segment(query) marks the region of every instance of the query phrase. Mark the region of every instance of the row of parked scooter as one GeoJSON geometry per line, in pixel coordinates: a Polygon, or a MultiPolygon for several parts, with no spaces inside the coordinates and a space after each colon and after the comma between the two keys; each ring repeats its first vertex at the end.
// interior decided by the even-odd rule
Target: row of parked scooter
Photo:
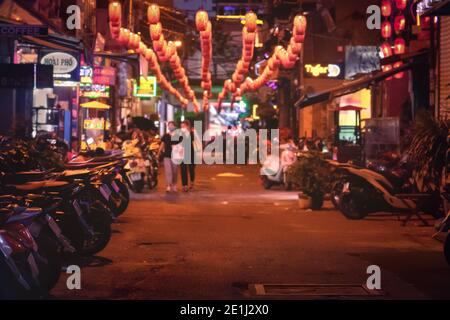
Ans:
{"type": "Polygon", "coordinates": [[[36,170],[17,172],[1,172],[0,183],[0,299],[32,299],[46,297],[58,281],[65,261],[75,255],[84,256],[96,254],[106,247],[111,237],[111,224],[127,209],[129,202],[129,192],[127,186],[130,182],[129,173],[125,168],[128,160],[120,153],[65,164],[62,168],[46,170],[36,170]]]}

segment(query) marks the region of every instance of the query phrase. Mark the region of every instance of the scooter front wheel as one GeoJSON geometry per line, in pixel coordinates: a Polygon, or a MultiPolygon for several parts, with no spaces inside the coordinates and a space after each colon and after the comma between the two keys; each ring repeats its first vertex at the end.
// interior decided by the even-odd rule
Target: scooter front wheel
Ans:
{"type": "Polygon", "coordinates": [[[340,202],[340,204],[339,208],[346,218],[353,220],[359,220],[365,218],[368,214],[369,212],[360,206],[355,196],[351,195],[352,194],[342,195],[340,202]]]}
{"type": "Polygon", "coordinates": [[[269,190],[272,186],[273,185],[271,181],[265,176],[262,176],[262,180],[264,189],[269,190]]]}

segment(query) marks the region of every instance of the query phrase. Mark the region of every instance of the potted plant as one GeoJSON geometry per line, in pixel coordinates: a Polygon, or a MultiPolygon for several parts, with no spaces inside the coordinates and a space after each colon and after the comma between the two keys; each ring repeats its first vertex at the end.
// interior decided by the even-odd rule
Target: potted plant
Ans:
{"type": "Polygon", "coordinates": [[[287,180],[293,185],[297,186],[301,193],[299,196],[299,205],[303,207],[309,204],[311,209],[318,210],[323,207],[324,197],[329,189],[331,173],[331,170],[327,162],[321,158],[318,154],[312,153],[298,159],[288,170],[287,180]],[[309,203],[306,197],[311,198],[309,203]]]}

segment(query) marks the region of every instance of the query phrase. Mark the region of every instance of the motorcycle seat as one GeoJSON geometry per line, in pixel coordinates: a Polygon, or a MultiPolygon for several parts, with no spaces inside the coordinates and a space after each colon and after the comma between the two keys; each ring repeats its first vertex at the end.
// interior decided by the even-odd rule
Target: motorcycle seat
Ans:
{"type": "Polygon", "coordinates": [[[66,190],[69,185],[69,183],[64,181],[59,181],[46,180],[42,181],[37,181],[29,182],[22,184],[16,184],[8,185],[11,187],[19,191],[28,193],[33,192],[45,191],[54,192],[60,192],[66,190]]]}
{"type": "Polygon", "coordinates": [[[35,217],[41,214],[43,209],[39,208],[31,208],[19,207],[14,209],[13,210],[13,214],[9,216],[5,223],[10,224],[8,223],[12,223],[24,221],[35,217]]]}
{"type": "Polygon", "coordinates": [[[62,175],[63,178],[78,179],[84,179],[89,177],[92,173],[90,170],[84,169],[78,169],[74,170],[65,170],[62,175]]]}
{"type": "Polygon", "coordinates": [[[100,162],[86,161],[88,162],[69,163],[68,162],[65,166],[65,168],[71,170],[84,169],[93,168],[110,163],[111,162],[100,162]]]}

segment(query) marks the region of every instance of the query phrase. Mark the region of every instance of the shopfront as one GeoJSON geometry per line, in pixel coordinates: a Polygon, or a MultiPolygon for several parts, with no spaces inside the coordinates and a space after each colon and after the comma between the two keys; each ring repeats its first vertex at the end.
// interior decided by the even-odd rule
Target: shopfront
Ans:
{"type": "Polygon", "coordinates": [[[69,50],[65,51],[58,51],[28,43],[19,43],[16,48],[14,59],[15,63],[22,64],[32,64],[53,66],[53,82],[44,87],[40,86],[32,88],[32,102],[31,113],[32,137],[43,134],[59,138],[69,144],[73,137],[78,137],[78,96],[80,53],[76,51],[69,50]]]}
{"type": "Polygon", "coordinates": [[[81,128],[80,137],[80,146],[82,150],[99,148],[108,149],[108,145],[111,135],[111,125],[113,118],[113,112],[112,108],[113,102],[113,94],[116,78],[116,73],[115,68],[107,66],[82,66],[80,69],[80,121],[81,128]]]}

